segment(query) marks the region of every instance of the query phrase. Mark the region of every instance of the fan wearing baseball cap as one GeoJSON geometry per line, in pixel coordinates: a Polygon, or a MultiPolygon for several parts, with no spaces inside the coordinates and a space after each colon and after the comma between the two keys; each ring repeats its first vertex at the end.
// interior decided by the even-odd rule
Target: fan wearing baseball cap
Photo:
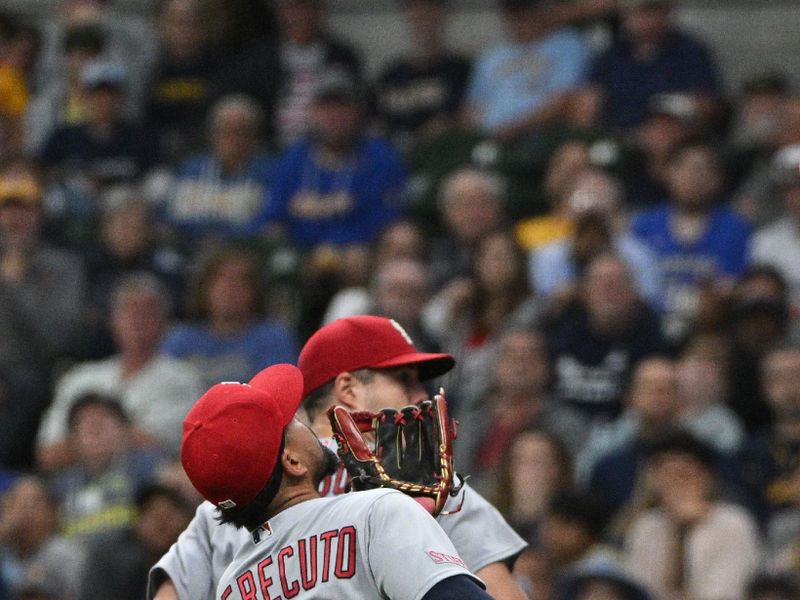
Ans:
{"type": "MultiPolygon", "coordinates": [[[[388,318],[373,316],[356,316],[335,321],[321,328],[310,338],[301,351],[298,364],[303,380],[303,402],[312,430],[325,443],[333,445],[331,429],[325,413],[331,405],[341,405],[353,411],[378,409],[386,407],[398,408],[421,401],[427,396],[422,382],[443,375],[455,365],[451,355],[418,352],[409,336],[398,323],[388,318]]],[[[498,600],[522,600],[526,597],[509,574],[515,560],[526,544],[503,519],[497,510],[467,485],[461,510],[450,515],[440,515],[437,520],[468,568],[486,583],[488,593],[498,600]]],[[[212,589],[207,580],[219,576],[219,565],[227,565],[245,540],[229,528],[214,527],[213,514],[205,503],[178,542],[151,571],[148,598],[155,600],[206,598],[205,590],[212,589]]],[[[345,472],[341,469],[335,477],[324,481],[320,491],[323,496],[335,496],[345,491],[345,472]]],[[[250,386],[264,390],[266,370],[251,380],[250,386]]],[[[462,498],[455,498],[445,506],[445,512],[457,509],[462,498]]],[[[403,537],[413,538],[414,533],[408,528],[403,537]]],[[[290,410],[294,410],[298,404],[290,403],[290,410]]],[[[372,492],[356,492],[355,496],[372,492]]]]}
{"type": "Polygon", "coordinates": [[[490,599],[466,568],[444,532],[413,500],[397,491],[379,489],[321,499],[317,489],[323,477],[336,471],[336,455],[321,444],[311,430],[293,417],[303,397],[303,375],[292,365],[276,365],[263,370],[250,384],[226,383],[215,385],[195,404],[185,419],[181,455],[183,467],[196,489],[221,512],[220,522],[246,528],[252,535],[243,542],[217,584],[217,598],[253,600],[259,588],[266,599],[281,590],[284,596],[308,600],[335,597],[384,597],[393,600],[490,599]],[[394,559],[401,551],[406,555],[404,562],[394,559]],[[415,535],[403,536],[408,526],[415,535]]]}

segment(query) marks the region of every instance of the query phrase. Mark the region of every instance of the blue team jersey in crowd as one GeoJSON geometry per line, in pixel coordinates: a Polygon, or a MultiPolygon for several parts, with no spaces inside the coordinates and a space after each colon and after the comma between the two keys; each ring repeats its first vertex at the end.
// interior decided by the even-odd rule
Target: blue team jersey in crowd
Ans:
{"type": "Polygon", "coordinates": [[[406,171],[398,154],[388,142],[374,137],[364,139],[347,158],[337,160],[324,156],[310,140],[306,139],[290,147],[278,159],[272,191],[272,202],[263,219],[265,223],[275,219],[287,223],[292,240],[305,247],[312,247],[322,243],[342,244],[347,243],[365,243],[373,241],[380,231],[404,213],[406,171]]]}
{"type": "Polygon", "coordinates": [[[165,220],[177,228],[187,238],[194,240],[207,236],[226,238],[237,238],[256,234],[263,223],[259,219],[268,208],[270,181],[275,162],[269,156],[259,154],[253,157],[240,172],[227,174],[223,172],[218,163],[209,155],[196,156],[185,161],[179,169],[175,183],[163,210],[165,220]]]}
{"type": "Polygon", "coordinates": [[[696,308],[698,284],[721,277],[736,277],[745,270],[750,227],[744,220],[725,206],[714,208],[705,231],[694,243],[684,243],[673,236],[670,223],[674,209],[668,204],[640,214],[632,223],[632,232],[656,253],[663,277],[665,293],[665,307],[668,313],[692,314],[696,308]]]}
{"type": "Polygon", "coordinates": [[[180,324],[173,327],[167,334],[162,346],[162,352],[167,355],[187,360],[195,365],[208,386],[224,381],[246,382],[265,367],[279,363],[295,363],[298,355],[298,345],[292,333],[282,325],[269,321],[262,321],[254,324],[242,332],[231,336],[222,336],[213,332],[208,326],[201,324],[180,324]]]}

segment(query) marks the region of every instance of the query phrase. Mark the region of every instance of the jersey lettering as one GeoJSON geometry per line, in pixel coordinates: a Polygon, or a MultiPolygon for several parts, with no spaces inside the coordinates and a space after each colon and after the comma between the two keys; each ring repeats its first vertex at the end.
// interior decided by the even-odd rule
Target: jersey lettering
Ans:
{"type": "Polygon", "coordinates": [[[301,583],[304,590],[308,590],[315,586],[317,575],[317,535],[312,535],[309,539],[307,544],[305,538],[298,541],[298,550],[300,562],[301,583]]]}
{"type": "Polygon", "coordinates": [[[242,600],[258,600],[256,588],[253,575],[250,571],[246,571],[237,577],[237,582],[242,600]]]}
{"type": "MultiPolygon", "coordinates": [[[[275,596],[274,600],[290,599],[296,597],[302,590],[310,590],[320,583],[329,582],[332,570],[335,579],[350,579],[356,575],[357,553],[357,533],[354,526],[346,526],[341,529],[329,531],[298,540],[295,544],[285,546],[279,550],[274,561],[270,555],[257,564],[255,576],[251,569],[237,575],[236,580],[242,600],[273,600],[269,590],[274,584],[274,569],[276,564],[283,596],[275,596]],[[301,577],[290,581],[287,574],[298,573],[301,577]],[[322,562],[322,572],[320,580],[318,566],[320,558],[322,562]],[[334,539],[337,545],[334,551],[334,539]]],[[[220,600],[226,600],[232,591],[228,585],[220,600]]]]}
{"type": "Polygon", "coordinates": [[[266,569],[271,565],[273,561],[271,556],[268,556],[257,565],[257,571],[259,579],[259,582],[264,600],[271,600],[269,589],[273,583],[273,579],[266,574],[266,569]]]}
{"type": "Polygon", "coordinates": [[[336,577],[340,579],[347,579],[352,578],[355,573],[355,568],[356,556],[355,552],[356,540],[356,532],[354,527],[348,526],[339,531],[335,572],[336,577]],[[347,553],[345,558],[345,544],[347,548],[347,553]]]}
{"type": "Polygon", "coordinates": [[[278,554],[278,563],[280,580],[283,592],[286,598],[292,598],[298,594],[299,588],[297,581],[293,581],[289,586],[286,577],[285,559],[293,555],[295,550],[290,546],[282,548],[278,554]]]}
{"type": "Polygon", "coordinates": [[[227,600],[227,598],[231,595],[232,591],[232,590],[231,585],[227,586],[220,598],[220,600],[227,600]]]}
{"type": "Polygon", "coordinates": [[[339,533],[335,530],[322,533],[320,537],[323,541],[324,548],[323,567],[322,582],[327,582],[329,579],[329,568],[331,553],[331,549],[332,539],[339,533]]]}
{"type": "Polygon", "coordinates": [[[437,564],[448,563],[457,565],[466,568],[466,564],[464,562],[460,557],[432,550],[428,550],[428,554],[433,561],[437,564]]]}

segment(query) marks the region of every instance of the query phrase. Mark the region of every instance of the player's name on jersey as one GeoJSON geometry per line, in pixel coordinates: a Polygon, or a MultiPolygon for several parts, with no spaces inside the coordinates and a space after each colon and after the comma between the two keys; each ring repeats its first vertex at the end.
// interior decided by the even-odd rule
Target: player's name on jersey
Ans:
{"type": "MultiPolygon", "coordinates": [[[[263,558],[256,566],[237,575],[235,579],[239,594],[242,600],[271,600],[282,594],[282,598],[294,598],[302,589],[306,591],[334,579],[350,579],[356,574],[356,529],[352,526],[347,526],[340,529],[328,531],[301,539],[263,558]],[[300,573],[295,577],[289,574],[300,573]]],[[[235,591],[230,584],[222,593],[220,600],[227,600],[235,591]]]]}

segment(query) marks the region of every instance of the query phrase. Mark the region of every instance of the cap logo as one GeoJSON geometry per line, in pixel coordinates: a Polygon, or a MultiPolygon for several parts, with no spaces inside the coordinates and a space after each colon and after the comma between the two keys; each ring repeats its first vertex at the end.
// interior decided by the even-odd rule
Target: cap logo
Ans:
{"type": "Polygon", "coordinates": [[[397,322],[393,319],[388,319],[391,324],[409,345],[413,346],[414,344],[411,338],[402,326],[397,322]]]}
{"type": "Polygon", "coordinates": [[[228,499],[218,503],[218,506],[223,509],[231,509],[237,506],[237,504],[232,500],[228,499]]]}

